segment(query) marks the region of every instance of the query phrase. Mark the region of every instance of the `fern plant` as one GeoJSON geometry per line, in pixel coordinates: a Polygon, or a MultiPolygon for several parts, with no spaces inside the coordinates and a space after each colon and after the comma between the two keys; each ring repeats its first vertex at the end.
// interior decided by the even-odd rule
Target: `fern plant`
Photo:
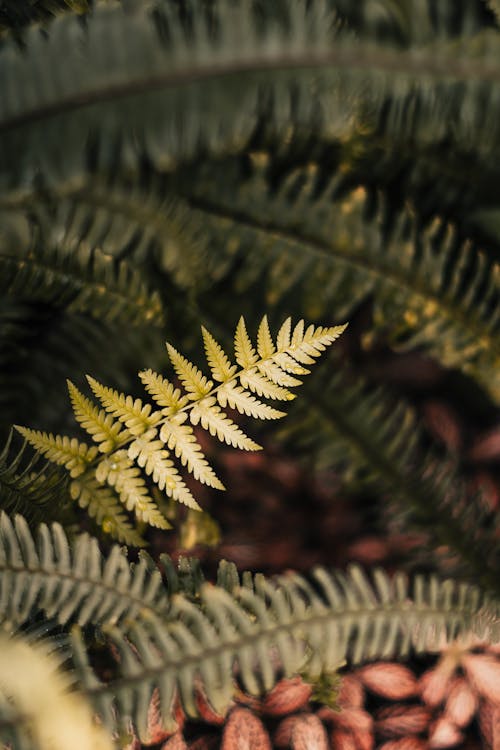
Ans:
{"type": "Polygon", "coordinates": [[[274,341],[265,315],[258,328],[256,348],[249,337],[243,317],[238,323],[234,339],[235,365],[205,327],[201,329],[212,380],[167,342],[167,350],[181,388],[152,370],[141,371],[140,378],[154,402],[145,404],[140,400],[113,390],[88,377],[89,385],[103,408],[98,407],[69,381],[68,387],[75,417],[97,445],[90,446],[73,438],[49,434],[18,426],[18,430],[31,445],[53,462],[66,468],[71,478],[70,493],[109,534],[128,544],[141,544],[140,538],[120,509],[120,503],[140,521],[165,530],[171,526],[149,493],[140,469],[167,496],[193,509],[201,509],[171,458],[172,453],[196,480],[217,489],[225,488],[206,459],[193,430],[197,425],[227,444],[243,450],[257,450],[261,448],[223,411],[228,407],[242,414],[260,419],[276,419],[286,415],[253,395],[284,402],[295,398],[290,388],[302,384],[297,375],[307,375],[310,371],[303,365],[310,365],[342,332],[346,326],[323,327],[305,326],[301,319],[292,329],[290,317],[284,322],[274,341]]]}
{"type": "MultiPolygon", "coordinates": [[[[476,430],[494,427],[498,416],[500,211],[498,201],[500,21],[498,0],[206,0],[0,0],[0,624],[0,740],[12,748],[51,748],[56,702],[71,721],[58,723],[60,746],[124,746],[134,733],[153,743],[152,723],[161,728],[161,742],[189,717],[225,719],[243,693],[262,696],[284,677],[302,676],[319,686],[343,665],[431,652],[458,637],[499,641],[498,480],[493,466],[480,471],[495,489],[486,496],[470,486],[474,451],[450,454],[432,440],[417,415],[427,392],[458,406],[476,430]],[[235,551],[214,492],[233,485],[223,445],[252,452],[261,448],[246,432],[247,419],[278,420],[311,366],[346,326],[325,327],[325,321],[347,319],[352,322],[320,378],[309,380],[278,437],[283,452],[329,473],[320,523],[345,564],[352,548],[330,521],[337,502],[354,505],[363,539],[376,523],[420,532],[418,551],[367,573],[357,566],[267,577],[223,561],[205,577],[198,559],[179,557],[179,547],[191,534],[170,529],[174,507],[185,506],[191,525],[206,503],[221,525],[225,555],[235,551]],[[201,319],[206,367],[186,357],[201,319]],[[218,441],[217,465],[207,461],[206,433],[218,441]],[[432,387],[417,378],[424,365],[435,374],[432,387]],[[174,375],[163,375],[164,339],[174,375]],[[89,703],[105,730],[89,727],[89,703]],[[287,320],[273,336],[264,310],[272,320],[287,320]],[[415,366],[414,380],[398,371],[408,361],[415,366]],[[81,388],[83,372],[89,372],[91,398],[81,388]],[[133,380],[138,365],[146,398],[133,380]],[[70,407],[60,398],[67,378],[70,407]],[[22,679],[32,663],[35,680],[22,679]],[[398,567],[418,567],[410,577],[398,567]]],[[[291,570],[303,567],[300,553],[280,559],[280,534],[272,530],[272,552],[291,570]]],[[[285,521],[299,525],[295,499],[279,507],[285,521]]],[[[275,502],[255,482],[253,502],[275,502]]],[[[292,531],[304,546],[311,545],[308,527],[292,531]]],[[[240,505],[227,501],[233,517],[241,518],[240,505]]]]}

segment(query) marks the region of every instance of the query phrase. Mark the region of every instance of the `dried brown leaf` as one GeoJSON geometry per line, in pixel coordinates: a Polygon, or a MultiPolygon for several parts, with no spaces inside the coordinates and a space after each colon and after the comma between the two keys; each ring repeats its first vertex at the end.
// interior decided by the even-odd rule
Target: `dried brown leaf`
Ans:
{"type": "Polygon", "coordinates": [[[429,734],[429,748],[450,748],[455,746],[462,742],[463,736],[459,730],[452,722],[442,716],[436,721],[429,734]]]}
{"type": "Polygon", "coordinates": [[[364,688],[360,681],[354,675],[345,675],[342,678],[338,695],[338,704],[345,707],[350,706],[358,708],[362,708],[364,704],[364,688]]]}
{"type": "Polygon", "coordinates": [[[392,737],[419,734],[427,730],[431,719],[431,712],[423,706],[415,705],[408,706],[391,706],[381,709],[377,714],[375,725],[376,732],[384,737],[392,737]]]}
{"type": "Polygon", "coordinates": [[[188,750],[188,746],[180,730],[173,735],[162,745],[161,750],[188,750]]]}
{"type": "Polygon", "coordinates": [[[303,681],[299,676],[294,678],[281,680],[265,698],[263,702],[263,712],[271,716],[282,716],[298,710],[307,704],[312,694],[312,686],[303,681]]]}
{"type": "Polygon", "coordinates": [[[268,734],[262,722],[248,708],[236,708],[230,713],[225,726],[221,746],[221,750],[271,750],[271,742],[268,734]]]}
{"type": "Polygon", "coordinates": [[[494,656],[490,654],[464,654],[462,658],[462,665],[473,687],[480,694],[493,703],[500,704],[500,661],[494,656]]]}
{"type": "Polygon", "coordinates": [[[418,682],[418,689],[423,702],[434,708],[444,701],[449,689],[454,669],[451,668],[448,663],[442,662],[434,668],[427,671],[421,676],[418,682]]]}
{"type": "Polygon", "coordinates": [[[403,737],[398,739],[390,740],[378,746],[378,750],[427,750],[428,746],[426,741],[420,738],[413,736],[409,737],[403,737]]]}
{"type": "Polygon", "coordinates": [[[478,699],[477,695],[463,677],[457,677],[453,683],[446,701],[445,712],[445,717],[459,727],[464,728],[469,724],[476,712],[478,707],[478,699]]]}
{"type": "Polygon", "coordinates": [[[411,670],[407,667],[394,663],[378,662],[364,667],[357,671],[357,675],[363,684],[371,691],[385,698],[392,700],[401,700],[416,695],[418,686],[417,679],[411,670]]]}

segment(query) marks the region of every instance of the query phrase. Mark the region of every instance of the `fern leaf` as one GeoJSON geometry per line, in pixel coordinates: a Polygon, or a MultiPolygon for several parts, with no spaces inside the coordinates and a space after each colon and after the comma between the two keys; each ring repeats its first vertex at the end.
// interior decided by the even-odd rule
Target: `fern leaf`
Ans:
{"type": "MultiPolygon", "coordinates": [[[[217,390],[217,399],[221,407],[225,408],[228,404],[231,409],[237,409],[239,413],[247,415],[259,419],[277,419],[286,416],[285,412],[279,411],[255,398],[241,387],[230,383],[225,383],[217,390]]],[[[247,389],[249,381],[244,379],[247,389]]]]}
{"type": "Polygon", "coordinates": [[[234,340],[235,354],[238,363],[243,370],[247,370],[257,363],[258,359],[258,356],[253,347],[247,332],[245,322],[243,317],[240,317],[237,327],[234,340]]]}
{"type": "Polygon", "coordinates": [[[90,447],[84,443],[79,442],[75,437],[71,439],[65,436],[55,436],[51,434],[16,425],[15,429],[38,451],[47,458],[55,463],[63,466],[70,472],[70,476],[75,478],[84,472],[90,464],[95,458],[98,452],[98,448],[94,446],[90,447]]]}
{"type": "Polygon", "coordinates": [[[209,431],[211,435],[228,444],[243,450],[260,450],[261,446],[256,443],[243,433],[243,431],[231,420],[226,415],[218,406],[214,397],[208,397],[196,402],[190,413],[191,422],[195,427],[199,422],[203,428],[209,431]]]}
{"type": "Polygon", "coordinates": [[[282,370],[274,361],[265,360],[257,364],[258,369],[272,382],[279,386],[288,388],[298,386],[302,384],[302,381],[290,375],[282,370]]]}
{"type": "Polygon", "coordinates": [[[264,315],[259,325],[257,336],[257,350],[259,355],[262,360],[269,359],[275,352],[275,346],[270,331],[267,315],[264,315]]]}
{"type": "Polygon", "coordinates": [[[149,403],[144,405],[140,399],[134,399],[129,395],[127,396],[102,385],[92,377],[87,376],[87,379],[94,393],[100,400],[104,407],[109,413],[117,418],[124,423],[130,433],[135,436],[140,435],[156,425],[161,417],[158,412],[152,413],[152,407],[149,403]]]}
{"type": "Polygon", "coordinates": [[[67,478],[58,466],[40,460],[40,455],[36,454],[28,456],[27,451],[28,444],[25,439],[19,449],[13,449],[13,431],[11,430],[5,443],[0,452],[0,503],[4,511],[11,513],[20,513],[32,524],[39,523],[44,520],[57,520],[61,512],[62,500],[66,494],[67,478]]]}
{"type": "Polygon", "coordinates": [[[199,715],[193,688],[196,679],[213,709],[222,715],[226,712],[236,689],[234,671],[246,691],[256,695],[271,689],[278,679],[305,671],[316,679],[323,673],[333,672],[348,660],[352,665],[368,659],[406,656],[410,650],[429,651],[456,637],[471,634],[496,642],[500,637],[497,602],[490,600],[471,586],[419,576],[411,583],[402,573],[390,577],[378,569],[371,581],[354,565],[347,573],[331,572],[318,568],[307,578],[295,573],[268,581],[262,575],[246,576],[246,585],[241,585],[237,573],[224,576],[229,586],[202,584],[194,601],[181,594],[173,595],[168,620],[151,617],[134,624],[125,636],[119,629],[104,628],[110,643],[120,653],[119,676],[108,685],[98,681],[86,654],[81,637],[75,630],[73,644],[81,688],[95,698],[95,708],[104,717],[109,695],[114,696],[119,714],[129,715],[130,707],[135,706],[132,718],[140,733],[147,723],[147,709],[153,690],[158,689],[163,721],[170,725],[173,717],[175,695],[179,696],[184,709],[191,716],[199,715]]]}
{"type": "Polygon", "coordinates": [[[292,318],[288,317],[281,326],[277,336],[276,346],[278,351],[286,351],[290,347],[291,339],[291,319],[292,318]]]}
{"type": "Polygon", "coordinates": [[[224,383],[233,377],[237,369],[237,367],[231,363],[219,344],[205,327],[201,327],[207,359],[211,370],[213,379],[218,382],[224,383]]]}
{"type": "Polygon", "coordinates": [[[92,472],[86,472],[70,483],[70,492],[72,499],[78,502],[79,506],[87,510],[88,514],[93,518],[106,534],[128,545],[135,547],[145,547],[145,541],[132,525],[124,512],[119,498],[111,486],[104,485],[97,480],[92,472]]]}
{"type": "Polygon", "coordinates": [[[176,351],[174,347],[167,343],[167,348],[170,359],[178,376],[187,392],[188,398],[195,401],[202,398],[210,392],[214,386],[212,382],[207,378],[203,374],[197,367],[176,351]]]}
{"type": "Polygon", "coordinates": [[[20,626],[32,619],[34,613],[43,613],[46,618],[53,618],[63,626],[75,621],[82,626],[99,626],[109,623],[125,628],[127,621],[146,616],[166,614],[170,602],[163,586],[160,572],[141,554],[135,567],[129,564],[124,549],[115,544],[105,556],[101,553],[97,539],[86,534],[70,539],[59,524],[41,524],[34,537],[23,517],[17,515],[12,520],[3,511],[0,515],[0,570],[3,594],[0,600],[0,618],[2,622],[20,626]]]}
{"type": "Polygon", "coordinates": [[[115,489],[119,496],[121,501],[129,511],[133,511],[138,519],[158,528],[171,528],[169,524],[154,502],[150,497],[140,471],[130,460],[125,450],[119,450],[101,460],[96,469],[96,478],[98,482],[105,482],[115,489]]]}
{"type": "Polygon", "coordinates": [[[169,453],[163,449],[165,444],[160,440],[151,441],[143,437],[137,439],[129,446],[128,455],[131,459],[136,459],[139,466],[144,467],[146,473],[151,475],[160,490],[165,490],[168,496],[173,498],[193,509],[200,510],[200,507],[182,480],[173,462],[169,458],[169,453]]]}
{"type": "Polygon", "coordinates": [[[174,450],[176,456],[180,459],[183,466],[187,466],[188,471],[192,473],[195,479],[217,489],[225,489],[204,457],[202,449],[195,437],[192,426],[184,424],[188,414],[184,412],[178,415],[174,415],[165,421],[160,432],[160,439],[166,444],[168,448],[174,450]]]}
{"type": "Polygon", "coordinates": [[[180,393],[182,392],[161,375],[150,370],[139,372],[139,375],[146,389],[153,397],[158,405],[163,407],[163,413],[168,415],[173,414],[186,406],[189,402],[188,397],[180,393]]]}
{"type": "Polygon", "coordinates": [[[68,388],[75,416],[77,420],[81,425],[99,445],[99,451],[103,453],[108,453],[112,451],[121,439],[122,441],[125,435],[120,423],[115,422],[111,416],[98,408],[77,389],[71,381],[67,381],[68,388]]]}
{"type": "Polygon", "coordinates": [[[275,400],[288,401],[292,400],[296,398],[296,394],[283,387],[278,386],[267,378],[267,377],[256,369],[252,367],[248,370],[240,374],[239,378],[242,386],[265,398],[270,398],[275,400]]]}

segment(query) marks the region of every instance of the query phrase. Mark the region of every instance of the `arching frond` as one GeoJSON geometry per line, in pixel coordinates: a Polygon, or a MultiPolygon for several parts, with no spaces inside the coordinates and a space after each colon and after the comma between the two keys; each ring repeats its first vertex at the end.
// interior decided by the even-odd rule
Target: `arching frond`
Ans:
{"type": "Polygon", "coordinates": [[[45,211],[39,210],[40,216],[29,218],[21,211],[4,211],[0,213],[0,219],[3,230],[0,236],[0,293],[16,299],[52,305],[69,313],[87,313],[105,323],[138,324],[160,325],[163,321],[163,309],[158,293],[149,289],[141,271],[124,260],[119,261],[82,237],[73,240],[67,236],[57,217],[47,216],[45,211]]]}
{"type": "Polygon", "coordinates": [[[452,457],[443,458],[424,436],[414,410],[402,400],[397,400],[380,388],[369,387],[367,383],[353,372],[342,369],[326,379],[319,377],[315,392],[306,390],[292,408],[293,418],[279,430],[278,435],[310,468],[335,468],[355,486],[369,486],[383,492],[383,504],[387,509],[384,519],[400,519],[400,526],[416,529],[427,536],[429,542],[422,553],[427,561],[433,558],[435,550],[447,551],[456,569],[491,591],[499,592],[500,558],[498,544],[499,518],[484,508],[480,496],[473,496],[460,475],[452,457]]]}
{"type": "Polygon", "coordinates": [[[78,668],[80,686],[106,721],[114,722],[109,710],[109,699],[114,695],[120,718],[125,721],[130,715],[140,732],[144,731],[149,703],[154,690],[158,689],[164,723],[171,726],[174,701],[179,696],[185,711],[191,716],[198,716],[194,685],[198,685],[211,706],[220,714],[226,711],[236,688],[235,676],[248,692],[258,694],[271,688],[282,674],[291,675],[305,671],[314,678],[337,669],[347,659],[350,663],[406,655],[410,650],[427,651],[438,647],[444,640],[468,633],[496,642],[499,638],[498,606],[484,598],[478,589],[449,581],[443,582],[419,576],[411,583],[400,573],[392,578],[377,570],[370,581],[356,566],[346,574],[317,569],[307,578],[293,573],[270,582],[262,576],[246,576],[243,586],[234,574],[224,576],[229,589],[204,583],[199,590],[200,602],[179,594],[174,596],[168,620],[156,617],[144,618],[130,629],[125,637],[119,629],[106,628],[107,637],[120,654],[119,676],[116,681],[105,685],[97,678],[89,663],[80,637],[74,632],[74,647],[78,668]]]}
{"type": "Polygon", "coordinates": [[[115,545],[105,558],[101,553],[96,539],[84,534],[70,541],[60,524],[47,525],[41,524],[35,536],[29,529],[25,520],[20,515],[11,520],[3,511],[0,517],[0,576],[2,595],[0,602],[0,621],[17,627],[27,622],[37,613],[43,613],[47,619],[53,618],[62,625],[75,621],[83,625],[121,624],[137,619],[147,612],[167,612],[168,601],[162,587],[161,576],[147,556],[142,556],[136,566],[131,566],[123,549],[115,545]]]}
{"type": "MultiPolygon", "coordinates": [[[[436,219],[423,230],[409,211],[404,210],[394,219],[391,231],[387,230],[384,207],[369,220],[371,195],[362,187],[347,192],[341,174],[331,175],[317,162],[292,171],[277,184],[273,162],[266,154],[254,154],[243,160],[226,160],[187,171],[185,183],[178,178],[179,191],[186,197],[177,210],[185,214],[186,248],[196,232],[196,253],[203,271],[195,282],[201,287],[200,304],[210,310],[217,309],[218,290],[224,288],[224,302],[233,289],[234,298],[252,297],[252,304],[274,305],[314,319],[332,311],[337,318],[349,317],[362,300],[373,297],[375,328],[389,337],[398,348],[424,347],[447,367],[459,369],[478,380],[496,401],[500,399],[500,265],[491,262],[471,241],[460,241],[455,227],[436,219]]],[[[247,367],[258,354],[246,341],[242,330],[238,347],[239,362],[247,367]]],[[[278,384],[286,389],[300,371],[290,370],[278,384]]],[[[266,337],[264,328],[259,341],[264,352],[266,337]]]]}
{"type": "Polygon", "coordinates": [[[308,373],[300,362],[313,362],[345,330],[345,325],[325,327],[311,325],[306,329],[302,320],[292,330],[290,318],[280,327],[272,353],[268,357],[269,346],[262,348],[262,332],[268,321],[260,325],[261,357],[256,353],[241,317],[235,333],[235,354],[240,370],[205,329],[204,338],[208,364],[216,373],[215,383],[167,342],[167,349],[183,389],[176,388],[159,374],[147,370],[139,374],[160,411],[153,406],[104,386],[89,377],[90,386],[103,405],[101,410],[69,383],[70,396],[77,421],[99,445],[90,447],[74,438],[53,435],[21,427],[17,428],[29,442],[48,458],[65,467],[73,478],[71,494],[105,529],[124,541],[130,541],[130,530],[120,512],[115,523],[112,518],[118,500],[141,521],[160,528],[170,528],[150,494],[146,482],[148,478],[170,497],[194,510],[200,507],[170,458],[171,452],[196,479],[215,488],[224,489],[222,484],[206,460],[192,428],[198,425],[223,442],[244,450],[260,450],[259,446],[222,410],[228,405],[261,419],[278,418],[285,414],[252,397],[253,390],[274,400],[289,396],[287,388],[302,383],[287,373],[299,369],[302,375],[308,373]]]}

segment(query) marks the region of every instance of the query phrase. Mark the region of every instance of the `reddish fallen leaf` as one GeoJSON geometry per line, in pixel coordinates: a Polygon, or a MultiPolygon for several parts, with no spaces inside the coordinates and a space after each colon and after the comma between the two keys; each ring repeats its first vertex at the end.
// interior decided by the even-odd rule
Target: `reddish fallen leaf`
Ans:
{"type": "Polygon", "coordinates": [[[219,736],[211,735],[207,735],[198,738],[192,741],[188,744],[189,750],[219,750],[220,740],[219,736]]]}
{"type": "Polygon", "coordinates": [[[500,456],[500,428],[496,428],[478,436],[478,437],[474,442],[468,456],[472,461],[488,461],[497,460],[500,456]]]}
{"type": "Polygon", "coordinates": [[[360,681],[354,675],[345,675],[342,679],[338,695],[338,704],[341,706],[350,706],[358,708],[362,708],[364,704],[364,688],[360,681]]]}
{"type": "Polygon", "coordinates": [[[417,679],[411,670],[405,666],[393,663],[379,662],[374,664],[368,665],[358,670],[357,675],[363,684],[371,691],[385,698],[392,700],[401,700],[416,695],[418,686],[417,679]]]}
{"type": "Polygon", "coordinates": [[[480,706],[479,711],[479,724],[481,733],[488,747],[494,750],[500,749],[500,707],[487,701],[483,701],[480,706]]]}
{"type": "Polygon", "coordinates": [[[427,741],[414,736],[410,736],[388,741],[378,746],[377,750],[427,750],[428,746],[427,741]]]}
{"type": "Polygon", "coordinates": [[[263,702],[263,712],[271,716],[281,716],[289,714],[302,708],[308,703],[312,693],[312,686],[303,681],[299,676],[294,678],[281,680],[265,698],[263,702]]]}
{"type": "Polygon", "coordinates": [[[248,708],[236,708],[230,713],[225,725],[221,746],[221,750],[272,750],[269,736],[262,722],[248,708]]]}
{"type": "Polygon", "coordinates": [[[442,401],[429,400],[424,406],[423,414],[425,422],[433,435],[447,447],[450,452],[458,452],[462,445],[462,430],[458,416],[454,410],[442,401]]]}
{"type": "Polygon", "coordinates": [[[162,745],[161,750],[188,750],[188,746],[185,741],[183,737],[182,732],[178,731],[173,735],[162,745]]]}
{"type": "Polygon", "coordinates": [[[377,733],[384,737],[391,737],[412,735],[419,734],[427,730],[431,719],[431,714],[429,710],[422,706],[416,705],[411,706],[390,706],[382,709],[378,712],[375,724],[375,728],[377,733]]]}
{"type": "Polygon", "coordinates": [[[370,536],[366,536],[350,544],[346,553],[350,560],[355,560],[360,563],[371,564],[383,561],[388,556],[389,550],[388,542],[386,540],[370,536]]]}
{"type": "Polygon", "coordinates": [[[148,709],[147,722],[147,736],[141,740],[144,745],[150,745],[160,743],[173,735],[184,726],[185,718],[185,714],[177,699],[174,710],[174,718],[177,724],[177,728],[173,730],[167,730],[161,714],[161,705],[158,688],[154,688],[148,709]]]}
{"type": "Polygon", "coordinates": [[[500,661],[495,656],[488,654],[464,654],[461,661],[464,669],[473,686],[480,694],[493,703],[500,704],[500,661]]]}
{"type": "Polygon", "coordinates": [[[273,740],[275,748],[284,748],[289,747],[293,750],[329,750],[328,737],[325,728],[320,720],[316,715],[309,713],[302,713],[287,717],[281,722],[275,733],[273,740]]]}
{"type": "Polygon", "coordinates": [[[478,699],[477,695],[463,677],[459,677],[454,680],[447,699],[445,709],[445,717],[462,729],[468,725],[476,713],[478,706],[478,699]]]}
{"type": "Polygon", "coordinates": [[[447,719],[442,717],[438,719],[430,731],[429,736],[429,748],[449,748],[454,747],[462,742],[463,738],[463,735],[455,725],[447,719]]]}
{"type": "Polygon", "coordinates": [[[334,729],[330,734],[330,739],[331,747],[337,750],[359,750],[353,734],[347,730],[339,729],[334,729]]]}
{"type": "Polygon", "coordinates": [[[432,669],[425,672],[420,678],[418,682],[418,687],[421,698],[426,704],[432,707],[436,707],[443,702],[449,690],[451,684],[454,667],[447,663],[442,662],[432,669]]]}

